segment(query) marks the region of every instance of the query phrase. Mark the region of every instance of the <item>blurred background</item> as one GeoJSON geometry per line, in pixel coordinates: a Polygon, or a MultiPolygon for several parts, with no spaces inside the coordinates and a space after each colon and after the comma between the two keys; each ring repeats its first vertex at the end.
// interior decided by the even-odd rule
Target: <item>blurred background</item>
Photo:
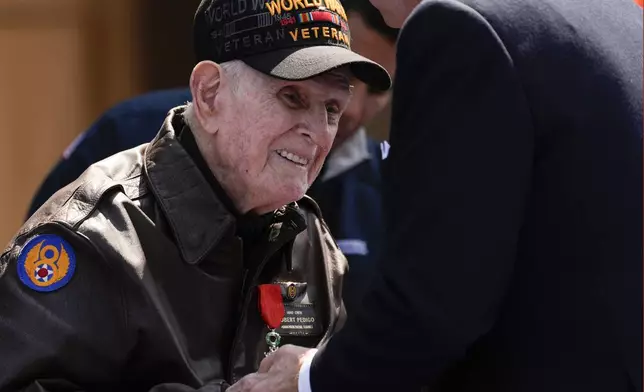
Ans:
{"type": "MultiPolygon", "coordinates": [[[[144,92],[166,88],[186,86],[193,64],[191,29],[193,15],[199,0],[0,0],[0,185],[0,242],[2,249],[22,224],[29,204],[38,186],[69,144],[108,108],[122,100],[144,92]]],[[[367,128],[374,138],[384,140],[389,125],[388,109],[367,128]]]]}

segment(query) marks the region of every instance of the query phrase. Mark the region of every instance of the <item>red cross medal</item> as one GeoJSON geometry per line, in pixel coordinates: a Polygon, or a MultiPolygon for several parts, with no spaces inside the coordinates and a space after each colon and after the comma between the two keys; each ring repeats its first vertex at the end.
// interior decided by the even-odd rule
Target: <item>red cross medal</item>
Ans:
{"type": "Polygon", "coordinates": [[[277,350],[281,339],[280,335],[275,331],[280,325],[285,315],[285,310],[282,297],[281,288],[279,284],[264,284],[258,286],[259,305],[262,318],[270,330],[266,336],[266,340],[269,350],[265,355],[269,355],[277,350]]]}

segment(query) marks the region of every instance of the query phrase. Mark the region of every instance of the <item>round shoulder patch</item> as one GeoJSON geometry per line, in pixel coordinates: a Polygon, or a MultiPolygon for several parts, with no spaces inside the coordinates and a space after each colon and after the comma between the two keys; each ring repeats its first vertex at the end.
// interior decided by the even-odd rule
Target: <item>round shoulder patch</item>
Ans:
{"type": "Polygon", "coordinates": [[[68,242],[56,235],[39,235],[29,241],[23,248],[19,256],[17,265],[19,278],[24,284],[35,291],[44,292],[49,292],[54,291],[66,285],[70,280],[74,274],[76,263],[75,254],[68,242]]]}

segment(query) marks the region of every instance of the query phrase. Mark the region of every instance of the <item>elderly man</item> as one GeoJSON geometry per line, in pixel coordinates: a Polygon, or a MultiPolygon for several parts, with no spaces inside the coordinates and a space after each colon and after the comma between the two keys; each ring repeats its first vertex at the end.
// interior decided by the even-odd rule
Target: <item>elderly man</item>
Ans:
{"type": "Polygon", "coordinates": [[[642,10],[634,2],[595,0],[373,0],[390,24],[403,26],[397,46],[396,88],[394,92],[390,154],[383,171],[384,206],[387,216],[387,242],[380,269],[358,312],[349,315],[346,325],[318,352],[286,346],[263,362],[260,373],[249,376],[232,391],[296,391],[320,392],[367,391],[409,391],[425,383],[438,392],[532,392],[557,391],[642,392],[642,10]]]}
{"type": "Polygon", "coordinates": [[[345,260],[331,238],[313,200],[302,197],[317,175],[333,142],[340,117],[350,98],[349,78],[354,76],[377,89],[389,89],[391,79],[382,67],[350,51],[346,15],[339,2],[329,2],[327,6],[298,7],[287,12],[267,3],[203,0],[195,16],[195,47],[199,61],[190,77],[191,104],[172,110],[155,139],[149,144],[123,152],[90,167],[80,178],[53,196],[20,230],[0,258],[0,390],[68,391],[89,390],[220,391],[257,367],[259,360],[283,343],[315,346],[342,325],[341,283],[345,260]]]}
{"type": "MultiPolygon", "coordinates": [[[[353,87],[351,100],[341,117],[334,143],[320,174],[307,193],[319,204],[325,221],[350,265],[343,286],[343,299],[348,313],[359,306],[359,302],[382,249],[384,224],[381,209],[381,148],[377,141],[367,136],[365,125],[372,121],[388,104],[392,92],[375,89],[357,80],[352,80],[353,87]]],[[[186,88],[158,91],[139,96],[121,103],[106,112],[65,150],[63,156],[44,181],[32,201],[27,219],[57,191],[80,176],[91,164],[121,151],[135,147],[152,139],[169,110],[191,100],[190,90],[186,88]]],[[[395,46],[398,30],[387,26],[378,10],[367,0],[344,0],[343,4],[351,27],[352,50],[383,65],[391,75],[395,72],[395,46]]]]}

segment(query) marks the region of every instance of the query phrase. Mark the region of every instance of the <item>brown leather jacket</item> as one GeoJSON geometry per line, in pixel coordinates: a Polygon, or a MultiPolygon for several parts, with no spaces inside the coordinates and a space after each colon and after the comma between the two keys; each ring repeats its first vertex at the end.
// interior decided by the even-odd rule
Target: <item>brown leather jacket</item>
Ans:
{"type": "Polygon", "coordinates": [[[287,314],[279,330],[282,342],[313,347],[323,342],[342,325],[345,316],[341,299],[341,283],[347,262],[331,237],[315,203],[309,197],[275,212],[271,224],[252,247],[245,247],[235,233],[236,220],[217,197],[189,155],[178,142],[174,130],[182,124],[181,108],[171,113],[153,142],[118,154],[90,167],[79,179],[54,195],[22,228],[0,257],[0,390],[46,390],[221,391],[247,373],[255,371],[268,348],[265,339],[268,330],[258,309],[257,284],[276,283],[281,286],[287,314]]]}

